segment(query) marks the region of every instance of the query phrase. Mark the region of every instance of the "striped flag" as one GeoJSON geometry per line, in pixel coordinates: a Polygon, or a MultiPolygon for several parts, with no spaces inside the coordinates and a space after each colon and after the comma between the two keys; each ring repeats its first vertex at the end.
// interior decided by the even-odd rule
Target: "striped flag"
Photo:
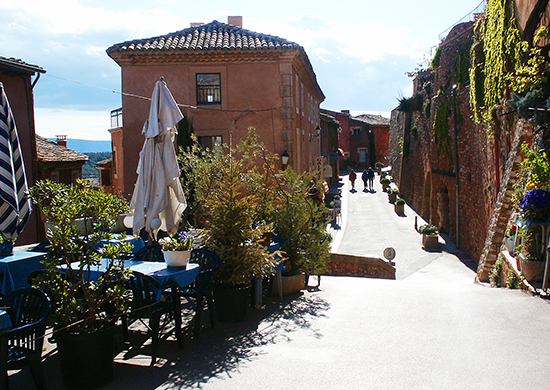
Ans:
{"type": "Polygon", "coordinates": [[[1,94],[0,101],[0,233],[6,239],[10,239],[15,240],[25,225],[29,217],[32,210],[24,167],[17,131],[13,115],[2,83],[0,83],[1,94]]]}

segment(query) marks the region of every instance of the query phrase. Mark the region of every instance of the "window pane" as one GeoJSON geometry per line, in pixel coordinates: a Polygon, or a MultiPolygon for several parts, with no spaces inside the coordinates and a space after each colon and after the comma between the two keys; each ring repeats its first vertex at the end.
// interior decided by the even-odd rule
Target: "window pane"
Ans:
{"type": "Polygon", "coordinates": [[[209,73],[207,74],[196,74],[196,86],[197,104],[221,104],[221,75],[218,73],[209,73]]]}

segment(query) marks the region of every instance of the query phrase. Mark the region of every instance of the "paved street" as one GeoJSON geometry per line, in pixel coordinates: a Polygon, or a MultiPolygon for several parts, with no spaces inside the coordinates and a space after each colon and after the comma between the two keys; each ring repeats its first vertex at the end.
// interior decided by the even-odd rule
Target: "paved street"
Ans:
{"type": "MultiPolygon", "coordinates": [[[[441,251],[428,252],[421,249],[420,237],[414,229],[414,212],[406,207],[406,217],[396,216],[377,180],[374,193],[362,193],[362,182],[357,192],[350,192],[347,181],[342,188],[344,216],[341,229],[335,231],[334,250],[341,253],[382,255],[383,248],[390,246],[396,248],[397,281],[346,277],[322,277],[320,290],[312,288],[296,296],[269,300],[263,309],[250,311],[249,320],[239,324],[217,324],[215,329],[205,328],[199,340],[187,340],[184,350],[177,350],[174,340],[161,343],[161,360],[156,367],[148,367],[150,357],[143,355],[126,356],[122,352],[116,357],[115,381],[105,389],[288,389],[546,389],[550,387],[550,307],[548,302],[517,290],[495,289],[483,284],[474,284],[474,265],[451,245],[441,241],[441,251]]],[[[47,379],[51,389],[61,388],[56,355],[46,358],[47,379]]],[[[12,377],[12,389],[26,389],[30,375],[26,372],[12,377]]]]}

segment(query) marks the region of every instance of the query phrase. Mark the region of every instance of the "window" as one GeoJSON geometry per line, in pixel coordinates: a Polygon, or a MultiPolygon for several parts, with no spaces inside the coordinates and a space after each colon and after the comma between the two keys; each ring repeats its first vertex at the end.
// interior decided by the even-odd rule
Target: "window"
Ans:
{"type": "Polygon", "coordinates": [[[223,141],[222,136],[201,136],[197,138],[199,143],[203,148],[207,148],[211,150],[214,150],[221,146],[223,141]]]}
{"type": "Polygon", "coordinates": [[[59,172],[57,171],[52,171],[50,177],[51,181],[59,183],[59,172]]]}
{"type": "Polygon", "coordinates": [[[196,73],[196,92],[197,104],[207,105],[208,104],[221,104],[221,77],[220,73],[196,73]]]}
{"type": "Polygon", "coordinates": [[[359,162],[362,163],[366,163],[367,161],[367,150],[366,148],[363,148],[359,149],[359,162]]]}
{"type": "Polygon", "coordinates": [[[352,128],[352,134],[355,135],[360,135],[361,133],[361,128],[359,127],[354,127],[356,128],[352,128]]]}

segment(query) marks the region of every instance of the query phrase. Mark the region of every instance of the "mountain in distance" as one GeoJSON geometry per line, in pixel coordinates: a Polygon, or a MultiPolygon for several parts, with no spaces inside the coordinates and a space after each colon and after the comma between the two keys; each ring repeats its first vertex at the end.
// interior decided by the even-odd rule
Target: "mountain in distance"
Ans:
{"type": "MultiPolygon", "coordinates": [[[[67,148],[83,154],[92,153],[111,152],[111,141],[85,140],[67,138],[67,148]]],[[[49,138],[51,141],[56,142],[56,138],[49,138]]]]}

